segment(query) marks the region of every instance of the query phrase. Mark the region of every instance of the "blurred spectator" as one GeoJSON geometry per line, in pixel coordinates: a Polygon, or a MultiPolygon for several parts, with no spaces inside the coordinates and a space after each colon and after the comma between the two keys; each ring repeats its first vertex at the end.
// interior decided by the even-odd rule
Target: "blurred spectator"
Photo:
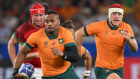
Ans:
{"type": "Polygon", "coordinates": [[[63,18],[63,20],[71,19],[72,21],[74,19],[77,13],[77,7],[76,7],[72,5],[72,1],[70,0],[64,0],[65,2],[64,7],[63,5],[60,9],[60,14],[63,18]]]}
{"type": "Polygon", "coordinates": [[[91,10],[93,15],[98,13],[98,7],[99,5],[98,0],[89,0],[89,6],[90,6],[92,10],[91,10]]]}
{"type": "Polygon", "coordinates": [[[64,1],[62,0],[52,0],[49,4],[50,10],[53,10],[59,13],[60,15],[59,9],[63,4],[64,6],[64,1]],[[60,2],[61,2],[61,3],[60,4],[60,2]]]}
{"type": "Polygon", "coordinates": [[[11,34],[12,33],[10,29],[6,27],[5,26],[3,23],[0,23],[0,43],[7,43],[9,41],[11,34]]]}
{"type": "MultiPolygon", "coordinates": [[[[92,11],[90,7],[85,7],[82,9],[82,13],[79,19],[82,21],[83,25],[86,25],[92,22],[93,22],[92,19],[92,12],[90,11],[92,11]]],[[[94,17],[93,16],[93,18],[94,18],[94,17]]]]}
{"type": "Polygon", "coordinates": [[[0,43],[7,43],[11,35],[11,29],[7,28],[3,22],[3,16],[2,18],[3,14],[2,10],[0,10],[0,43]]]}
{"type": "Polygon", "coordinates": [[[8,11],[6,15],[6,17],[4,17],[4,23],[6,27],[4,28],[8,28],[12,31],[16,30],[14,29],[17,28],[18,20],[18,18],[14,16],[13,15],[13,11],[8,11]]]}

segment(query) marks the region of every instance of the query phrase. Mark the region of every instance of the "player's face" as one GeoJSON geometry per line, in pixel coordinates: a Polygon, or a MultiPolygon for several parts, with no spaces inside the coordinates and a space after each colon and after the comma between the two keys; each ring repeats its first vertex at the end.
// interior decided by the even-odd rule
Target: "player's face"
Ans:
{"type": "Polygon", "coordinates": [[[32,17],[32,21],[33,25],[35,25],[40,27],[43,23],[45,15],[41,13],[39,14],[34,14],[32,17]]]}
{"type": "Polygon", "coordinates": [[[46,15],[45,18],[45,26],[46,30],[49,34],[53,34],[58,31],[60,23],[60,20],[58,15],[54,14],[48,14],[50,15],[46,15]]]}
{"type": "Polygon", "coordinates": [[[122,21],[123,14],[122,16],[122,14],[117,12],[113,12],[111,15],[111,19],[110,17],[111,21],[111,24],[114,26],[119,26],[121,21],[122,21]]]}

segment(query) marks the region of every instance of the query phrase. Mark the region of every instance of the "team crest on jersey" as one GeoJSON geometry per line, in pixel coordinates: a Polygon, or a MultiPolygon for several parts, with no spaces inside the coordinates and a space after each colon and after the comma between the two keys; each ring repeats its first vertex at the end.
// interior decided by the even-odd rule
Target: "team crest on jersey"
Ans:
{"type": "Polygon", "coordinates": [[[59,41],[60,45],[61,44],[64,42],[63,38],[60,38],[59,41]]]}
{"type": "Polygon", "coordinates": [[[122,34],[124,30],[119,30],[119,33],[122,34]]]}
{"type": "Polygon", "coordinates": [[[51,44],[54,45],[55,45],[56,41],[55,41],[51,44]]]}
{"type": "Polygon", "coordinates": [[[48,43],[48,41],[46,41],[45,40],[44,45],[47,45],[48,43]]]}

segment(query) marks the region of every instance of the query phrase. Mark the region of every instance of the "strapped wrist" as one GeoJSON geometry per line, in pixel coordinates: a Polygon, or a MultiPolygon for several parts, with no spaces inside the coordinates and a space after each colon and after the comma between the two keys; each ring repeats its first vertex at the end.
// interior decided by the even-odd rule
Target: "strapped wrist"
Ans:
{"type": "Polygon", "coordinates": [[[14,78],[17,73],[18,73],[19,69],[18,68],[14,68],[13,71],[13,76],[14,78]]]}
{"type": "Polygon", "coordinates": [[[63,56],[60,56],[65,59],[67,58],[67,57],[63,52],[63,56]]]}

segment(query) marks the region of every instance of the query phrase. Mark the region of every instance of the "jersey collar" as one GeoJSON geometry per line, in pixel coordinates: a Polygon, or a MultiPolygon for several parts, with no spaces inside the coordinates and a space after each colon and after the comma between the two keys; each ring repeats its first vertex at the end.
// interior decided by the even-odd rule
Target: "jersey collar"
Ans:
{"type": "Polygon", "coordinates": [[[44,27],[45,32],[47,36],[50,40],[52,39],[56,39],[58,37],[59,29],[58,30],[57,34],[54,36],[50,36],[45,29],[44,27]]]}
{"type": "Polygon", "coordinates": [[[109,19],[107,19],[107,24],[111,30],[117,30],[118,29],[120,25],[117,27],[112,27],[109,23],[109,19]]]}

